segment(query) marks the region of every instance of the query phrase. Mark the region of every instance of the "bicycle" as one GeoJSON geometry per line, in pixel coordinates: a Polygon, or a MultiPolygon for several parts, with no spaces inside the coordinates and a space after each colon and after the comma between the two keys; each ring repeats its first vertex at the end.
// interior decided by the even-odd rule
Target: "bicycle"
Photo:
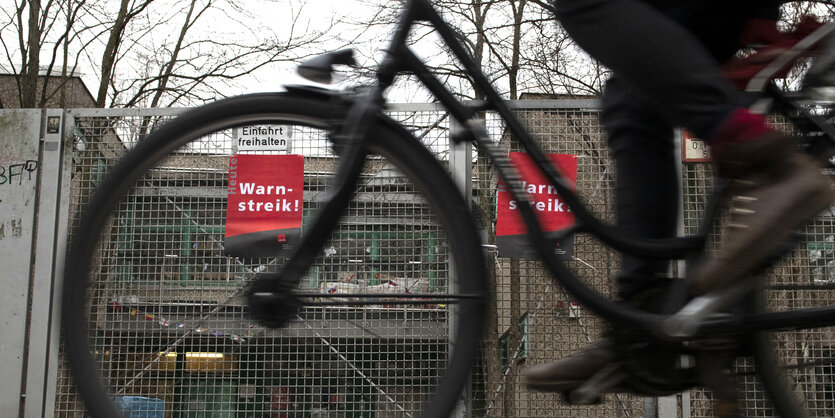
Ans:
{"type": "MultiPolygon", "coordinates": [[[[300,374],[281,378],[321,383],[350,378],[368,382],[373,396],[389,399],[428,394],[391,394],[374,379],[390,379],[379,363],[416,357],[356,357],[375,366],[357,366],[345,346],[403,339],[391,347],[405,349],[410,330],[380,331],[377,340],[346,333],[323,333],[306,324],[332,319],[350,321],[358,306],[408,322],[409,315],[419,315],[448,324],[449,335],[426,333],[425,342],[453,349],[447,354],[431,353],[423,358],[445,372],[442,376],[398,377],[406,381],[430,381],[432,393],[421,399],[421,417],[448,416],[457,406],[479,346],[488,291],[482,242],[465,199],[444,171],[442,164],[403,126],[384,114],[384,93],[402,70],[414,74],[465,129],[452,137],[457,143],[474,144],[489,157],[518,207],[538,253],[559,284],[584,305],[622,330],[622,361],[566,396],[571,402],[588,403],[611,391],[622,390],[655,395],[676,393],[698,384],[708,384],[724,397],[735,399],[724,368],[739,355],[752,355],[764,384],[780,416],[807,416],[806,406],[796,399],[776,358],[770,332],[835,325],[835,307],[825,307],[770,313],[762,298],[767,289],[747,283],[688,301],[684,280],[673,281],[666,298],[672,306],[657,313],[618,303],[587,287],[553,251],[556,242],[576,234],[589,234],[617,251],[643,257],[684,259],[702,251],[717,209],[708,209],[701,234],[668,240],[640,241],[620,235],[616,227],[604,224],[591,213],[472,61],[443,20],[426,0],[412,0],[407,4],[377,74],[377,83],[358,91],[338,92],[307,86],[286,86],[286,92],[248,95],[226,99],[186,113],[154,130],[123,157],[100,185],[75,229],[67,261],[63,299],[64,345],[80,393],[89,411],[98,416],[118,416],[114,398],[139,391],[133,387],[187,370],[205,371],[183,356],[182,347],[208,345],[213,350],[245,355],[219,341],[205,342],[199,337],[213,331],[210,325],[249,315],[303,348],[296,362],[328,361],[344,372],[310,377],[300,374]],[[181,196],[160,192],[166,184],[194,187],[208,184],[228,191],[230,179],[216,176],[217,158],[194,179],[184,176],[184,165],[200,153],[194,149],[211,141],[230,141],[233,129],[252,125],[291,126],[310,140],[327,141],[334,151],[315,163],[332,163],[334,174],[326,190],[317,194],[318,209],[311,203],[304,237],[269,260],[237,260],[223,272],[232,291],[207,295],[216,301],[182,303],[183,288],[167,283],[165,265],[153,271],[133,265],[143,258],[167,260],[181,255],[160,253],[147,239],[128,243],[120,230],[133,228],[138,234],[175,228],[163,215],[149,221],[133,219],[132,208],[144,205],[156,211],[179,210],[183,220],[201,234],[221,221],[195,222],[205,209],[186,208],[181,196]],[[576,224],[556,235],[543,233],[521,180],[506,154],[490,138],[477,116],[486,109],[497,113],[575,215],[576,224]],[[471,106],[459,102],[405,44],[413,25],[419,21],[430,24],[486,95],[487,102],[471,106]],[[303,286],[335,231],[357,237],[377,234],[391,249],[363,248],[371,255],[362,284],[346,281],[303,286]],[[399,247],[398,236],[417,241],[432,241],[430,227],[448,241],[441,251],[427,250],[419,255],[430,264],[453,266],[448,276],[434,274],[431,284],[394,293],[382,285],[404,288],[403,268],[409,248],[399,247]],[[423,200],[396,203],[389,209],[364,194],[362,204],[381,213],[391,229],[363,231],[356,225],[341,226],[340,219],[357,208],[357,188],[382,197],[405,178],[415,186],[406,188],[410,199],[417,192],[423,200]],[[127,362],[128,354],[108,351],[114,340],[137,343],[150,331],[153,355],[127,362]],[[434,218],[414,227],[395,220],[416,207],[433,208],[434,218]],[[174,330],[175,320],[189,315],[195,319],[189,329],[174,330]],[[387,163],[399,174],[379,175],[387,163]],[[136,292],[128,297],[117,297],[124,288],[136,292]],[[696,364],[680,363],[682,356],[696,360],[696,364]],[[651,364],[659,358],[666,359],[661,367],[651,364]],[[102,262],[120,257],[119,265],[102,262]],[[439,259],[437,254],[449,252],[449,259],[439,259]]],[[[765,84],[758,97],[766,97],[805,134],[800,145],[827,162],[832,154],[835,131],[826,118],[805,108],[802,101],[765,84]]],[[[301,64],[298,72],[313,81],[329,82],[335,65],[353,65],[351,51],[335,51],[301,64]]],[[[292,360],[294,353],[254,353],[275,362],[292,360]]],[[[263,338],[269,330],[229,335],[230,339],[263,338]]],[[[814,34],[821,39],[835,31],[835,24],[828,23],[814,34]]],[[[781,289],[830,288],[825,286],[784,284],[781,289]]],[[[248,370],[255,382],[279,379],[248,370]]],[[[209,259],[204,268],[206,278],[214,267],[209,259]]],[[[228,146],[217,152],[224,163],[228,146]]],[[[417,413],[401,407],[395,412],[417,413]]]]}

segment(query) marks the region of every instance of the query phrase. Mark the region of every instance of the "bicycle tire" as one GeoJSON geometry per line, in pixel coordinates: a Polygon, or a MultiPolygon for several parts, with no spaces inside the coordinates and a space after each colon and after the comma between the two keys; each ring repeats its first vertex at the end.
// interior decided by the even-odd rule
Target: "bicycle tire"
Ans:
{"type": "MultiPolygon", "coordinates": [[[[758,332],[753,334],[752,339],[754,351],[753,356],[758,376],[771,402],[771,407],[780,417],[792,417],[803,418],[811,416],[805,410],[802,398],[797,397],[795,393],[790,389],[789,376],[780,366],[782,363],[778,351],[774,348],[773,333],[765,332],[758,332]]],[[[756,303],[762,307],[761,302],[756,303]]]]}
{"type": "MultiPolygon", "coordinates": [[[[133,387],[159,369],[165,369],[154,375],[169,378],[173,375],[188,378],[188,365],[182,352],[190,344],[198,349],[219,351],[223,356],[241,335],[226,333],[223,342],[216,338],[209,342],[190,327],[203,327],[210,323],[206,316],[231,310],[233,319],[245,317],[245,310],[235,297],[230,297],[223,308],[220,302],[206,315],[202,301],[194,308],[203,318],[185,326],[188,331],[174,332],[174,321],[180,317],[163,319],[163,315],[179,315],[180,307],[171,310],[169,305],[179,303],[175,298],[159,296],[156,301],[146,295],[183,292],[168,285],[150,283],[132,284],[130,275],[119,289],[107,289],[122,268],[141,276],[145,271],[131,264],[154,258],[161,248],[165,250],[165,243],[158,248],[146,248],[160,242],[148,240],[126,250],[119,231],[114,234],[116,220],[123,223],[122,213],[130,213],[132,207],[122,208],[124,198],[131,199],[138,207],[144,197],[137,197],[138,191],[149,192],[138,184],[164,161],[177,167],[166,166],[165,170],[185,169],[171,184],[182,186],[192,180],[196,186],[210,184],[208,169],[203,167],[203,176],[188,180],[183,173],[193,168],[182,165],[201,153],[195,149],[219,133],[228,133],[229,129],[247,125],[269,123],[317,130],[319,139],[336,130],[343,124],[349,106],[335,98],[287,93],[247,95],[222,100],[185,113],[153,131],[120,159],[97,189],[71,234],[71,243],[66,263],[62,300],[64,346],[77,388],[89,412],[96,416],[119,416],[121,410],[114,402],[115,394],[141,393],[133,387]],[[117,290],[134,286],[140,296],[130,295],[114,299],[117,290]],[[121,253],[127,254],[115,261],[105,258],[121,253]],[[167,359],[173,351],[176,359],[170,366],[167,359]],[[151,360],[138,356],[149,352],[155,358],[151,360]],[[129,346],[128,341],[142,346],[144,351],[129,346]],[[129,381],[128,376],[138,370],[139,374],[129,381]],[[115,387],[123,383],[131,388],[125,389],[115,387]],[[137,355],[132,361],[126,360],[131,353],[137,355]],[[150,290],[142,290],[142,286],[148,286],[150,290]]],[[[395,405],[406,415],[417,414],[416,405],[422,405],[422,416],[433,417],[448,416],[459,403],[462,390],[466,383],[480,342],[487,292],[485,265],[479,239],[466,203],[442,166],[420,142],[400,125],[384,116],[371,125],[366,146],[378,167],[388,168],[379,162],[383,158],[396,169],[395,180],[400,183],[405,179],[411,182],[409,200],[419,193],[423,199],[415,207],[428,207],[434,210],[431,223],[448,242],[435,245],[435,249],[448,250],[449,259],[433,255],[431,268],[445,269],[452,263],[453,272],[441,279],[437,273],[434,291],[453,289],[458,294],[472,295],[445,303],[433,303],[432,299],[425,299],[424,309],[409,309],[413,304],[383,312],[386,308],[379,308],[381,319],[386,312],[393,318],[423,317],[440,320],[446,328],[432,327],[428,321],[425,340],[409,340],[403,330],[372,330],[380,335],[380,341],[396,347],[407,347],[412,342],[452,352],[442,353],[414,351],[388,357],[381,355],[379,344],[377,354],[355,353],[360,364],[359,369],[348,369],[346,356],[333,352],[334,348],[360,341],[369,346],[375,345],[361,339],[365,334],[352,341],[348,335],[321,341],[326,347],[301,347],[315,354],[309,357],[324,359],[330,355],[339,358],[326,360],[343,368],[341,372],[320,378],[324,385],[334,386],[328,379],[340,380],[340,375],[359,374],[363,378],[351,377],[352,381],[370,380],[373,373],[380,376],[380,382],[366,381],[372,388],[362,387],[366,397],[381,396],[379,385],[391,381],[404,386],[403,381],[437,383],[425,394],[419,386],[415,392],[401,394],[408,409],[395,405]],[[392,369],[378,370],[361,362],[384,366],[385,362],[425,361],[447,370],[442,376],[431,376],[431,370],[418,370],[429,376],[397,376],[392,369]],[[448,335],[438,333],[447,328],[448,335]],[[416,359],[407,359],[411,353],[416,359]]],[[[257,378],[243,377],[239,379],[268,385],[289,379],[307,379],[303,376],[281,377],[267,377],[268,370],[247,371],[257,378]]],[[[157,202],[143,207],[157,214],[156,222],[165,224],[166,202],[157,202]]],[[[388,269],[397,274],[397,263],[406,264],[399,250],[394,247],[388,269]]],[[[336,318],[336,314],[327,307],[312,307],[310,318],[323,318],[330,313],[336,318]]],[[[293,338],[302,343],[313,338],[295,329],[293,338]]],[[[285,352],[269,354],[253,354],[266,359],[270,354],[278,360],[291,358],[282,356],[285,352]]],[[[238,296],[249,280],[243,279],[235,284],[238,296]]],[[[277,394],[264,394],[256,387],[257,399],[269,399],[277,394]]],[[[299,363],[310,364],[303,355],[293,354],[299,363]]],[[[397,305],[398,299],[378,299],[389,305],[397,305]]],[[[403,225],[386,225],[396,238],[396,228],[403,225]]],[[[415,273],[414,282],[422,286],[422,279],[415,273]]],[[[393,277],[389,284],[404,286],[393,277]]],[[[189,215],[193,218],[199,216],[199,208],[189,215]]],[[[347,298],[348,303],[361,300],[357,297],[347,298]]],[[[205,376],[208,372],[199,370],[193,374],[205,376]]],[[[385,198],[382,185],[376,192],[385,198]]],[[[408,214],[389,212],[408,219],[408,214]]],[[[255,335],[251,338],[281,338],[255,335]]],[[[383,271],[384,263],[379,262],[375,265],[383,271]]],[[[215,187],[226,187],[221,180],[215,187]]],[[[354,395],[336,393],[343,398],[354,395]]],[[[417,210],[410,206],[401,211],[417,210]]],[[[359,328],[360,333],[371,331],[359,328]]],[[[423,225],[414,225],[415,231],[423,225]]],[[[258,330],[264,334],[272,331],[258,330]]]]}

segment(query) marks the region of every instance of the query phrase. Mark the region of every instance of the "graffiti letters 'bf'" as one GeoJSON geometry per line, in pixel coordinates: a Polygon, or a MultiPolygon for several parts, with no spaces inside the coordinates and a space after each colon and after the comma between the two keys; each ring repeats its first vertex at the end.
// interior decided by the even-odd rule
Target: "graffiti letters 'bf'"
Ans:
{"type": "Polygon", "coordinates": [[[29,182],[36,178],[36,174],[38,166],[38,162],[34,160],[27,160],[24,162],[0,166],[0,186],[6,185],[15,186],[21,185],[25,182],[29,182]]]}

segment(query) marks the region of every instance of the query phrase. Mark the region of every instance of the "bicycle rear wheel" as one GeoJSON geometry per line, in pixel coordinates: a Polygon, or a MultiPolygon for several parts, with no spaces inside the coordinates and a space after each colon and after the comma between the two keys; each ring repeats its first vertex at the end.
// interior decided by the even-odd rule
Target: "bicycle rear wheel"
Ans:
{"type": "MultiPolygon", "coordinates": [[[[77,387],[89,411],[96,416],[116,416],[122,411],[163,410],[167,413],[279,414],[374,411],[400,416],[444,416],[457,406],[479,343],[486,296],[485,270],[478,237],[463,199],[439,163],[422,144],[397,124],[384,118],[370,127],[369,155],[356,194],[319,257],[298,285],[304,304],[281,330],[264,328],[251,319],[245,300],[246,287],[258,274],[280,270],[285,257],[230,257],[226,215],[236,210],[257,213],[303,210],[302,230],[326,196],[325,185],[339,161],[327,142],[344,121],[348,107],[329,100],[285,94],[258,94],[227,99],[187,113],[157,129],[134,146],[119,139],[119,146],[130,149],[100,185],[72,234],[63,293],[64,345],[77,387]],[[270,151],[244,151],[243,129],[252,127],[292,143],[292,151],[305,154],[304,171],[285,174],[303,181],[303,205],[296,207],[284,177],[266,185],[232,176],[233,155],[266,154],[264,168],[287,162],[270,151]],[[248,194],[242,205],[227,209],[227,198],[234,192],[248,194]]],[[[266,234],[284,244],[297,244],[292,232],[266,234]]]]}

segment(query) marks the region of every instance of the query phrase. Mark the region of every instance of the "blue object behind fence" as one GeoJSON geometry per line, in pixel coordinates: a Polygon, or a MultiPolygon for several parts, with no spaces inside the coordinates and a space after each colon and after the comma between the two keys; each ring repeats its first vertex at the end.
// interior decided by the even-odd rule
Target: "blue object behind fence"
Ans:
{"type": "Polygon", "coordinates": [[[126,396],[117,398],[116,401],[117,406],[124,411],[128,418],[164,418],[164,401],[160,399],[136,396],[126,396]]]}

